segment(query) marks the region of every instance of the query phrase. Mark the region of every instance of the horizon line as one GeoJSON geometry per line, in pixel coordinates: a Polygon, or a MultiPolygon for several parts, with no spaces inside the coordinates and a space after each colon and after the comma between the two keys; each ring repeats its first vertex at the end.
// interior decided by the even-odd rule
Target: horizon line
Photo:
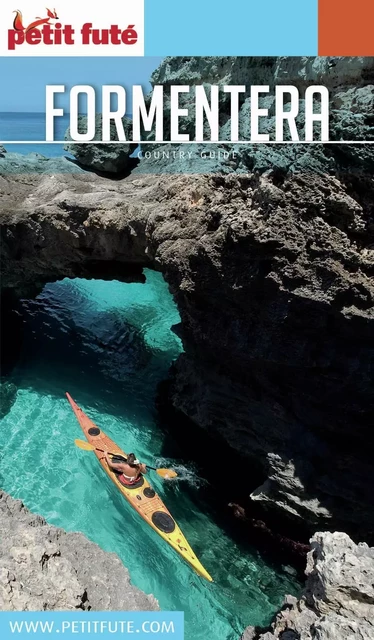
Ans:
{"type": "Polygon", "coordinates": [[[49,141],[43,140],[37,141],[23,140],[0,140],[1,145],[19,144],[42,145],[67,143],[76,145],[81,144],[123,144],[142,144],[146,145],[150,144],[159,145],[171,144],[180,146],[181,145],[201,144],[241,145],[254,144],[259,145],[263,144],[268,145],[280,145],[284,144],[289,145],[311,145],[322,144],[326,145],[331,144],[348,144],[355,145],[374,144],[374,140],[365,141],[361,140],[322,140],[304,141],[300,140],[296,141],[276,141],[272,140],[266,141],[253,141],[249,140],[233,141],[198,141],[194,140],[190,141],[182,141],[128,140],[110,140],[106,141],[100,140],[78,141],[67,139],[63,140],[57,140],[49,141]]]}

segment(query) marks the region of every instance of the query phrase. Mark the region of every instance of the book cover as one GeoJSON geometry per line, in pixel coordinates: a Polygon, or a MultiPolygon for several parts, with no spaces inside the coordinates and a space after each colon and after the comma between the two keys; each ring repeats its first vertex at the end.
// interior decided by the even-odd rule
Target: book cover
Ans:
{"type": "Polygon", "coordinates": [[[374,636],[373,382],[374,360],[374,59],[372,2],[271,0],[266,5],[246,0],[180,4],[165,0],[107,0],[103,3],[66,0],[56,8],[31,0],[16,7],[12,0],[3,0],[0,9],[0,81],[1,361],[0,396],[0,631],[2,640],[122,638],[189,640],[371,640],[374,636]]]}

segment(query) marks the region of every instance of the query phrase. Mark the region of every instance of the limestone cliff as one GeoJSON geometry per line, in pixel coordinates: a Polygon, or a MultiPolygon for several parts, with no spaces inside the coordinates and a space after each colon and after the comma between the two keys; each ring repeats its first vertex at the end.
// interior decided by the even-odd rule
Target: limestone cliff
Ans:
{"type": "MultiPolygon", "coordinates": [[[[188,115],[180,118],[180,132],[189,134],[191,140],[195,139],[195,115],[194,92],[195,85],[204,85],[209,95],[209,85],[238,85],[246,87],[245,93],[240,94],[239,125],[239,140],[250,140],[251,85],[264,85],[269,87],[269,93],[260,94],[259,106],[268,111],[268,117],[260,118],[260,133],[269,133],[270,139],[274,139],[275,125],[275,85],[291,84],[298,88],[300,95],[299,113],[296,119],[300,141],[305,138],[304,92],[307,86],[322,84],[328,88],[330,97],[330,140],[374,140],[374,58],[366,57],[277,57],[221,57],[193,58],[166,58],[152,76],[151,85],[163,85],[165,98],[164,139],[170,139],[170,85],[185,85],[190,87],[190,92],[179,96],[180,107],[188,110],[188,115]]],[[[135,171],[142,173],[155,170],[171,173],[178,171],[193,173],[212,171],[239,172],[273,170],[282,175],[288,171],[304,171],[334,173],[338,167],[347,167],[355,173],[364,170],[373,173],[373,155],[370,147],[349,145],[329,146],[321,145],[316,147],[301,145],[283,146],[220,144],[213,147],[215,157],[209,157],[212,146],[201,144],[182,147],[186,154],[189,149],[192,156],[159,158],[156,164],[154,157],[157,147],[148,147],[153,154],[149,159],[145,158],[135,171]],[[235,153],[223,159],[217,158],[217,152],[229,151],[235,153]]],[[[231,106],[229,93],[219,92],[219,111],[220,119],[219,140],[230,140],[231,130],[231,106]]],[[[143,139],[154,140],[154,132],[145,133],[143,139]]],[[[291,140],[289,129],[284,127],[285,140],[291,140]]],[[[204,131],[207,140],[210,136],[210,130],[206,124],[204,131]]],[[[175,149],[176,144],[161,150],[175,149]]],[[[287,94],[284,101],[287,106],[287,94]]]]}
{"type": "Polygon", "coordinates": [[[71,610],[78,609],[99,611],[104,610],[146,611],[159,609],[158,604],[153,595],[146,595],[131,584],[128,571],[116,555],[105,552],[80,533],[67,533],[60,529],[47,524],[43,518],[28,511],[21,502],[0,491],[0,611],[16,611],[71,610]]]}
{"type": "Polygon", "coordinates": [[[371,640],[374,636],[374,589],[372,578],[374,574],[374,548],[370,548],[364,543],[355,545],[345,533],[316,533],[311,540],[311,547],[305,572],[307,577],[304,592],[299,600],[291,596],[286,596],[284,608],[276,616],[269,630],[265,631],[248,628],[242,636],[243,640],[371,640]]]}

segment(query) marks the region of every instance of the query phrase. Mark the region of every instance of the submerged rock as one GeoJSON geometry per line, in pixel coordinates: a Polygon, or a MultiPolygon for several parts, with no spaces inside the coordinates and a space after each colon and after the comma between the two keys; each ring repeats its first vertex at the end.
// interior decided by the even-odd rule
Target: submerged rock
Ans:
{"type": "Polygon", "coordinates": [[[271,557],[278,561],[281,556],[283,562],[290,562],[293,566],[286,564],[282,566],[283,571],[291,575],[295,575],[304,571],[306,554],[310,549],[309,545],[303,543],[280,534],[275,528],[271,528],[263,521],[252,516],[242,506],[235,503],[229,503],[228,506],[232,511],[234,516],[242,521],[251,544],[257,548],[264,551],[271,557]]]}
{"type": "Polygon", "coordinates": [[[4,158],[6,153],[7,153],[6,148],[5,150],[4,146],[0,145],[0,158],[4,158]]]}
{"type": "Polygon", "coordinates": [[[10,410],[14,403],[16,399],[17,389],[16,385],[8,381],[0,381],[0,418],[5,417],[10,410]]]}
{"type": "Polygon", "coordinates": [[[250,626],[244,633],[241,640],[372,640],[374,636],[374,549],[363,543],[356,545],[345,533],[316,533],[311,540],[312,549],[308,555],[306,574],[307,578],[303,594],[299,600],[291,596],[287,596],[282,610],[276,617],[269,630],[257,630],[250,626]]]}
{"type": "MultiPolygon", "coordinates": [[[[103,173],[114,174],[123,174],[134,165],[134,161],[130,157],[137,147],[137,144],[130,143],[118,144],[91,144],[76,144],[69,142],[63,147],[66,151],[73,155],[79,164],[83,166],[103,173]]],[[[95,136],[94,140],[102,140],[102,114],[96,114],[95,136]]],[[[130,118],[124,117],[122,121],[127,140],[131,137],[131,133],[132,127],[130,118]]],[[[87,116],[79,116],[78,121],[78,132],[87,132],[87,116]]],[[[110,140],[118,140],[117,131],[113,122],[110,128],[110,140]]],[[[65,140],[71,140],[70,128],[65,135],[65,140]]]]}
{"type": "Polygon", "coordinates": [[[98,611],[107,610],[139,611],[158,610],[158,603],[152,595],[146,595],[131,584],[128,571],[115,554],[105,552],[80,533],[69,533],[50,525],[40,516],[33,514],[19,501],[0,491],[0,611],[61,610],[90,609],[98,611]]]}

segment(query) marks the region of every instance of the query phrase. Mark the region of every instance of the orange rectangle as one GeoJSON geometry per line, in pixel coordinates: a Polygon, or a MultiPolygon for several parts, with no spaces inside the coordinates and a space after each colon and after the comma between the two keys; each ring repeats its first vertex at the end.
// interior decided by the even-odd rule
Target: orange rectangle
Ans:
{"type": "Polygon", "coordinates": [[[318,56],[369,56],[374,55],[374,0],[319,0],[318,33],[318,56]]]}

